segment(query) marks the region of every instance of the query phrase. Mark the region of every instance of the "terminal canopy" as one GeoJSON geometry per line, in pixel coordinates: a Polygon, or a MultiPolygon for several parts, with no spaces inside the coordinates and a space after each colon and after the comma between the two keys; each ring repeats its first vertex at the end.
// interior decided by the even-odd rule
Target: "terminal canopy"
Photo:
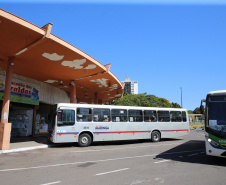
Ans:
{"type": "Polygon", "coordinates": [[[114,99],[122,97],[123,91],[123,86],[116,76],[110,72],[110,64],[106,65],[103,65],[87,54],[63,40],[52,34],[51,33],[52,24],[49,23],[41,28],[8,12],[0,9],[0,64],[1,70],[6,70],[8,58],[13,56],[15,60],[13,71],[13,73],[24,76],[44,82],[63,89],[64,90],[70,92],[70,85],[76,84],[76,96],[79,100],[79,102],[85,102],[89,103],[93,102],[94,97],[97,96],[102,103],[114,101],[114,99]]]}

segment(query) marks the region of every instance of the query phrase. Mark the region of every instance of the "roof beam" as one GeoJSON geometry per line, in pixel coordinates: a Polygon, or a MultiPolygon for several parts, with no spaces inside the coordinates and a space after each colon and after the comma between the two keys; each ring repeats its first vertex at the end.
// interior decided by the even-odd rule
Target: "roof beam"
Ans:
{"type": "Polygon", "coordinates": [[[51,30],[53,24],[51,23],[50,23],[46,24],[46,25],[42,27],[45,32],[45,35],[41,38],[37,40],[33,43],[24,48],[15,54],[14,57],[15,55],[17,56],[36,46],[42,43],[47,38],[49,38],[51,30]]]}
{"type": "Polygon", "coordinates": [[[75,79],[76,81],[88,78],[102,74],[107,73],[110,71],[111,64],[108,64],[103,66],[107,69],[105,71],[97,73],[87,76],[77,79],[75,79]]]}

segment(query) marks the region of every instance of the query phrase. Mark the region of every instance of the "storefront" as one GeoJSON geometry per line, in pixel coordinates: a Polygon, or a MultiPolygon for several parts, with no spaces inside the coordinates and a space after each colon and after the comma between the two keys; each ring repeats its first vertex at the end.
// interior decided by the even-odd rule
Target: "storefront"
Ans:
{"type": "MultiPolygon", "coordinates": [[[[69,103],[69,95],[64,91],[39,81],[18,75],[13,74],[15,78],[12,79],[11,88],[10,102],[9,113],[9,122],[12,123],[11,137],[20,137],[31,136],[35,137],[48,135],[48,131],[52,128],[52,123],[53,119],[51,116],[53,112],[53,105],[62,101],[69,103]]],[[[2,106],[2,101],[4,94],[5,79],[5,75],[0,75],[0,109],[2,106]]]]}

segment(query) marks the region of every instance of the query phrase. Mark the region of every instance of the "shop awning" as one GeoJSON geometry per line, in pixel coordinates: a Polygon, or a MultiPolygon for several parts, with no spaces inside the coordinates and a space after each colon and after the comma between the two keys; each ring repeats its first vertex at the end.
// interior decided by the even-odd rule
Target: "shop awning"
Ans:
{"type": "Polygon", "coordinates": [[[102,103],[114,101],[114,99],[122,97],[123,91],[123,87],[121,83],[114,74],[110,72],[110,64],[106,65],[103,65],[87,54],[63,40],[52,34],[51,31],[52,24],[50,23],[42,27],[41,28],[8,12],[0,9],[0,64],[1,70],[6,70],[7,66],[8,57],[14,56],[15,60],[13,71],[13,73],[21,75],[44,82],[63,89],[64,90],[70,92],[70,87],[71,81],[75,81],[76,87],[76,96],[79,100],[79,102],[83,102],[92,103],[96,93],[98,98],[102,100],[102,103]]]}

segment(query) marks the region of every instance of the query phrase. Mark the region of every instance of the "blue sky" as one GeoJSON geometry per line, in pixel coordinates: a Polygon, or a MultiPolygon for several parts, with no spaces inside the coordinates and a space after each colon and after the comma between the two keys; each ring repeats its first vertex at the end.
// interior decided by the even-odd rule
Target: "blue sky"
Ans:
{"type": "Polygon", "coordinates": [[[183,87],[183,107],[189,110],[193,110],[200,105],[200,101],[204,98],[208,92],[215,90],[221,90],[226,89],[225,75],[226,65],[226,1],[222,0],[156,0],[130,0],[108,0],[79,0],[53,1],[49,0],[31,1],[26,1],[0,0],[0,8],[10,12],[36,25],[41,27],[49,22],[53,23],[52,33],[85,52],[103,64],[112,63],[111,70],[121,81],[125,80],[127,75],[133,80],[139,82],[139,93],[153,94],[159,97],[165,98],[173,102],[180,104],[181,100],[181,92],[180,87],[183,87]]]}

